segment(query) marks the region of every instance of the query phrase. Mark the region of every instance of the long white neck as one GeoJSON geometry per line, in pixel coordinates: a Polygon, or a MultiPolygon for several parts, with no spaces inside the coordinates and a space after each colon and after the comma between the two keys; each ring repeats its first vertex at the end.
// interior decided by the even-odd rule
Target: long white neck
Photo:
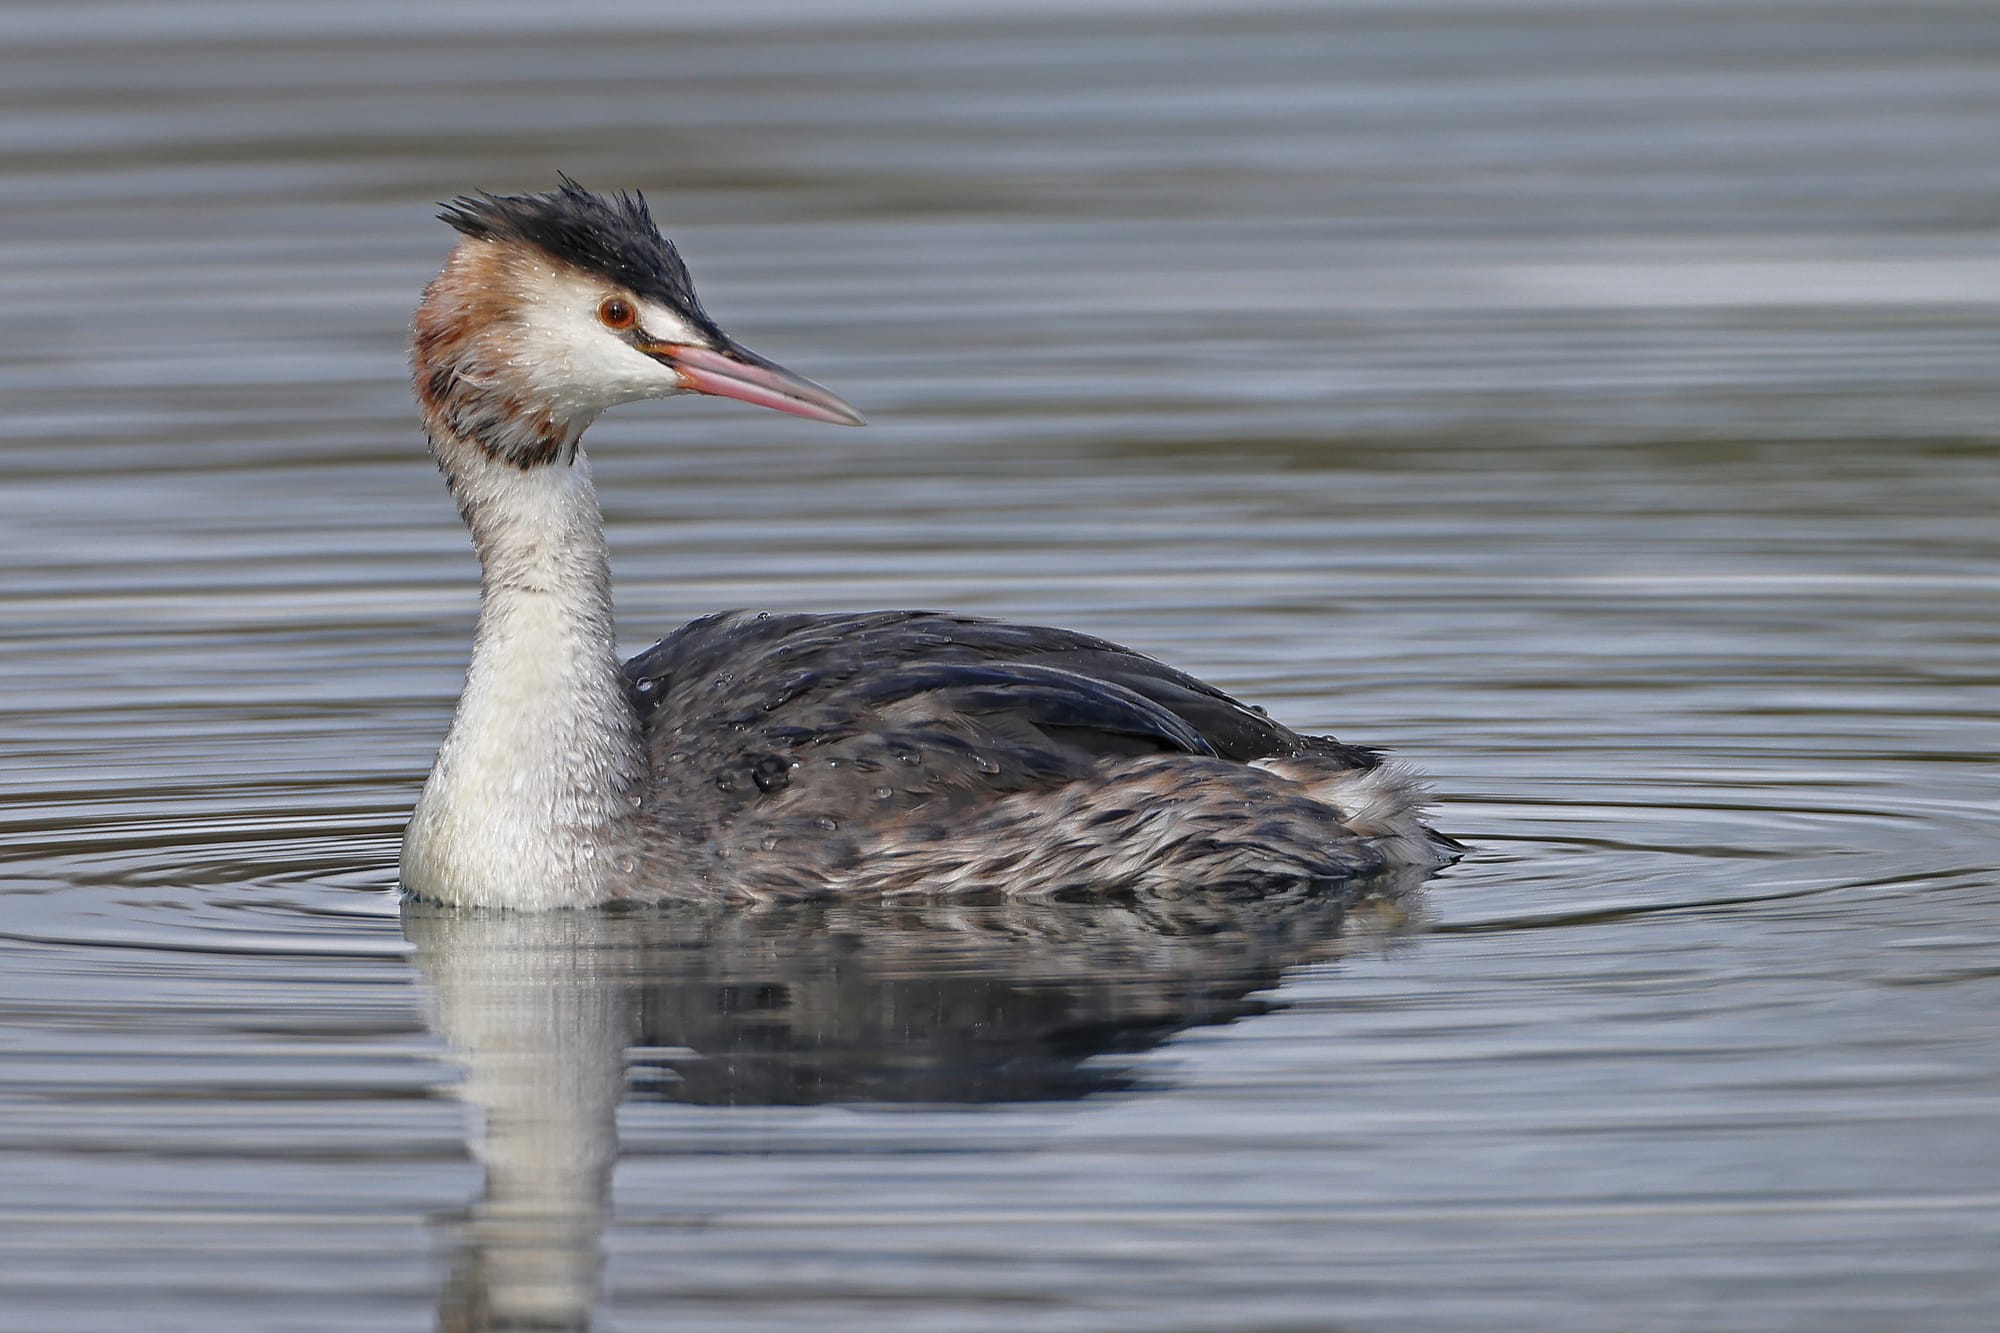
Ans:
{"type": "Polygon", "coordinates": [[[627,695],[615,646],[608,553],[586,460],[570,434],[558,460],[525,467],[433,427],[433,446],[470,527],[482,566],[482,605],[464,693],[404,838],[403,886],[424,898],[448,903],[533,910],[598,903],[613,895],[647,761],[638,720],[627,695]]]}

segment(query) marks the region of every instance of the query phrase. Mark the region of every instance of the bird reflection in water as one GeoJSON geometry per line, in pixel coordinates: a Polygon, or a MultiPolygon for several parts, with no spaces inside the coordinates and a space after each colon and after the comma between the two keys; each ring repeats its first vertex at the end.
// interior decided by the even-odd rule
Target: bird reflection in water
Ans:
{"type": "Polygon", "coordinates": [[[405,906],[404,926],[431,994],[434,1027],[466,1067],[460,1094],[476,1114],[471,1141],[485,1172],[485,1191],[461,1222],[439,1319],[440,1329],[587,1329],[597,1294],[620,1104],[625,1098],[729,1106],[889,1103],[969,1104],[1071,1100],[1146,1087],[1131,1059],[1186,1029],[1265,1013],[1286,969],[1336,955],[1344,925],[1406,921],[1416,905],[1414,873],[1336,892],[1234,902],[1211,897],[1082,903],[968,902],[830,902],[756,911],[710,907],[513,914],[405,906]]]}

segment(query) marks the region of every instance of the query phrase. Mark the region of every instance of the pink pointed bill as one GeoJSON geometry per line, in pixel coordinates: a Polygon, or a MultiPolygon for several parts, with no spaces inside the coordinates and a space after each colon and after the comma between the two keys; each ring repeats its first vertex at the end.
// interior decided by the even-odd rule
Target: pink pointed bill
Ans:
{"type": "Polygon", "coordinates": [[[661,343],[643,347],[646,352],[676,370],[687,390],[708,395],[726,397],[823,422],[855,426],[867,424],[861,414],[832,392],[746,349],[731,345],[726,351],[685,344],[661,343]]]}

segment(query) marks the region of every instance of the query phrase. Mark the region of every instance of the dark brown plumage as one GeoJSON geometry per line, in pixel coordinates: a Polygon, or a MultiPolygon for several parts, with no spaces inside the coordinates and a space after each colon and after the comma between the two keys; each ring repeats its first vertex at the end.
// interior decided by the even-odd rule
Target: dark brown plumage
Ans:
{"type": "MultiPolygon", "coordinates": [[[[625,665],[654,775],[644,810],[658,868],[693,886],[756,897],[982,891],[1032,896],[1178,892],[1264,892],[1344,881],[1382,869],[1388,858],[1366,828],[1346,828],[1326,789],[1396,782],[1374,750],[1296,733],[1203,682],[1126,648],[1075,632],[930,612],[898,611],[836,615],[723,613],[693,622],[625,665]]],[[[1450,844],[1426,830],[1441,857],[1450,844]]]]}

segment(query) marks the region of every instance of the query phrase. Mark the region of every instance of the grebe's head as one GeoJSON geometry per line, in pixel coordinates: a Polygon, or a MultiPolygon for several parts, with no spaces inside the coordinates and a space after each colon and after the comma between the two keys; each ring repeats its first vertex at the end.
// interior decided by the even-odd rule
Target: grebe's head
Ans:
{"type": "Polygon", "coordinates": [[[861,425],[862,416],[832,393],[735,343],[702,309],[678,251],[659,232],[640,194],[595,195],[564,175],[559,189],[545,194],[463,196],[446,205],[440,216],[463,236],[440,275],[427,288],[414,320],[413,361],[417,391],[436,438],[438,426],[523,469],[573,455],[576,438],[596,415],[614,404],[690,392],[725,396],[830,423],[861,425]]]}

